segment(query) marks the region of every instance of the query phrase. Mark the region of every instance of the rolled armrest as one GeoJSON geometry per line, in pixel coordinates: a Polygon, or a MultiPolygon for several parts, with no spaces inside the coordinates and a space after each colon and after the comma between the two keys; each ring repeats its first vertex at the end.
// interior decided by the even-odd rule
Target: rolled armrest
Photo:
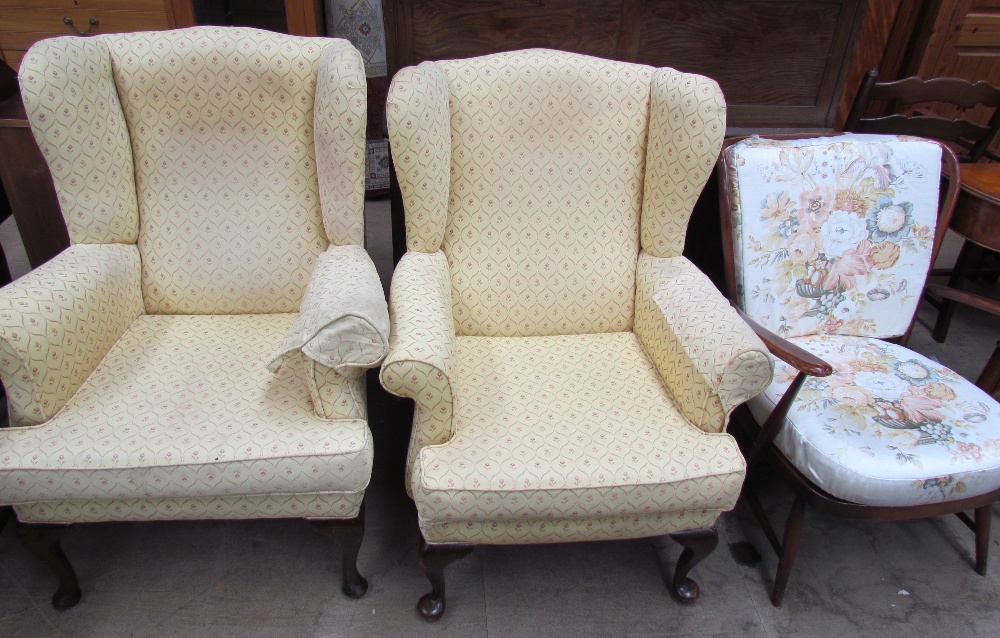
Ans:
{"type": "Polygon", "coordinates": [[[16,426],[40,424],[55,414],[77,390],[112,346],[143,311],[140,283],[141,264],[137,247],[132,244],[78,244],[72,246],[52,260],[0,290],[0,376],[7,391],[10,423],[16,426]]]}
{"type": "Polygon", "coordinates": [[[763,391],[773,378],[773,363],[763,343],[743,321],[705,275],[684,257],[657,258],[643,252],[640,256],[637,272],[635,332],[652,358],[666,385],[685,416],[694,424],[705,431],[718,432],[723,430],[733,409],[763,391]]]}
{"type": "Polygon", "coordinates": [[[319,258],[303,297],[299,314],[282,341],[268,368],[275,372],[287,358],[300,352],[313,361],[334,370],[345,377],[356,378],[366,369],[379,366],[388,349],[389,317],[383,291],[375,266],[364,248],[354,245],[330,246],[319,258]]]}
{"type": "Polygon", "coordinates": [[[447,261],[442,252],[426,253],[412,251],[405,254],[396,267],[390,290],[390,306],[391,330],[389,352],[380,371],[381,385],[392,394],[413,399],[416,405],[408,462],[407,478],[416,455],[423,446],[446,442],[452,435],[453,379],[456,367],[456,339],[452,311],[451,284],[447,261]]]}

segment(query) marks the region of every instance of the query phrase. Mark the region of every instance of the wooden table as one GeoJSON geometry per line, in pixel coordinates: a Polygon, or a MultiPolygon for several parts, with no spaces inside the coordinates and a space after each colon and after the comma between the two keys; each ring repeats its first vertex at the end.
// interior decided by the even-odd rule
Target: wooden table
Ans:
{"type": "Polygon", "coordinates": [[[961,165],[961,193],[951,222],[950,228],[968,240],[991,250],[1000,251],[1000,163],[967,163],[961,165]]]}
{"type": "MultiPolygon", "coordinates": [[[[985,249],[1000,251],[1000,163],[964,163],[960,165],[961,175],[961,190],[949,228],[967,240],[962,247],[948,283],[949,288],[961,289],[966,278],[975,265],[980,261],[985,249]]],[[[955,307],[955,302],[946,299],[941,302],[937,319],[931,336],[939,343],[945,340],[955,307]]]]}
{"type": "Polygon", "coordinates": [[[20,95],[16,94],[0,103],[0,180],[3,184],[27,254],[30,265],[34,268],[49,260],[69,246],[69,237],[61,212],[50,172],[30,130],[20,95]]]}

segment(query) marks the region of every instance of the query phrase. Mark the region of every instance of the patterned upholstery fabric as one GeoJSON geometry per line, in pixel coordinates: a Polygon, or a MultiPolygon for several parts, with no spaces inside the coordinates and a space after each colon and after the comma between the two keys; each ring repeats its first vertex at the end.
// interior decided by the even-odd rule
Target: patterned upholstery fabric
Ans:
{"type": "Polygon", "coordinates": [[[448,83],[444,70],[435,62],[424,62],[418,66],[401,69],[393,78],[388,97],[386,110],[391,142],[391,151],[399,180],[399,185],[405,208],[406,239],[408,251],[435,252],[441,248],[447,221],[451,162],[451,130],[448,83]]]}
{"type": "Polygon", "coordinates": [[[344,40],[331,40],[324,49],[319,62],[313,118],[317,172],[324,230],[328,241],[335,245],[364,245],[364,185],[367,108],[366,82],[361,54],[344,40]]]}
{"type": "Polygon", "coordinates": [[[409,479],[417,454],[425,446],[447,442],[453,433],[453,381],[455,377],[457,344],[451,309],[451,287],[446,258],[440,251],[430,254],[413,251],[404,255],[394,270],[390,294],[390,351],[381,368],[380,381],[389,392],[415,400],[414,420],[407,460],[407,491],[411,490],[409,479]]]}
{"type": "Polygon", "coordinates": [[[141,315],[115,344],[67,405],[44,424],[0,431],[0,502],[11,504],[42,502],[233,496],[325,492],[362,493],[370,477],[372,450],[367,424],[358,420],[323,420],[314,415],[304,365],[286,365],[274,376],[262,364],[295,315],[141,315]]]}
{"type": "MultiPolygon", "coordinates": [[[[138,246],[143,257],[143,293],[148,313],[194,314],[296,312],[316,259],[328,244],[323,227],[314,143],[313,106],[321,56],[329,40],[295,38],[271,32],[197,28],[182,30],[101,36],[108,39],[118,88],[131,137],[141,221],[138,246]]],[[[354,81],[364,83],[359,57],[355,52],[354,81]]]]}
{"type": "Polygon", "coordinates": [[[732,439],[721,432],[731,409],[768,385],[772,366],[761,345],[721,296],[678,252],[692,207],[717,156],[725,126],[725,107],[716,83],[699,76],[554,51],[531,50],[420,65],[400,72],[389,91],[390,138],[404,199],[409,249],[394,274],[390,296],[391,344],[380,378],[387,391],[416,401],[407,468],[408,488],[417,505],[421,530],[428,541],[488,543],[550,542],[651,536],[712,525],[719,512],[732,507],[742,485],[743,461],[732,439]],[[640,250],[640,237],[664,256],[661,260],[640,250]]]}
{"type": "Polygon", "coordinates": [[[279,346],[276,355],[268,366],[274,371],[291,355],[300,352],[318,363],[350,376],[349,368],[361,369],[374,367],[380,364],[387,351],[389,328],[388,310],[376,268],[365,250],[359,246],[331,246],[320,256],[307,288],[298,316],[279,346]]]}
{"type": "Polygon", "coordinates": [[[778,141],[751,138],[731,146],[728,152],[736,171],[732,183],[738,183],[734,218],[738,292],[745,311],[768,329],[784,337],[814,334],[839,334],[884,337],[901,336],[908,328],[927,275],[937,219],[941,160],[940,146],[926,140],[882,136],[850,135],[841,137],[778,141]]]}
{"type": "Polygon", "coordinates": [[[367,420],[366,381],[363,376],[364,370],[356,367],[347,369],[346,374],[340,374],[336,370],[307,359],[309,387],[314,409],[318,417],[326,419],[356,419],[367,420]]]}
{"type": "MultiPolygon", "coordinates": [[[[831,495],[853,502],[881,506],[917,505],[977,496],[1000,488],[1000,406],[979,388],[941,365],[903,347],[870,338],[830,335],[796,337],[789,340],[828,361],[836,369],[831,377],[807,379],[774,443],[805,476],[831,495]]],[[[796,371],[779,361],[774,383],[749,405],[756,418],[762,422],[780,399],[796,371]]]]}
{"type": "Polygon", "coordinates": [[[689,219],[694,206],[716,162],[726,127],[726,107],[722,93],[715,81],[699,75],[679,72],[672,68],[655,69],[650,89],[650,107],[649,138],[642,210],[642,247],[649,254],[658,257],[675,257],[682,253],[689,219]]]}
{"type": "Polygon", "coordinates": [[[352,518],[358,514],[363,497],[363,492],[348,493],[334,492],[329,493],[252,495],[248,496],[175,499],[171,498],[119,500],[74,501],[35,503],[14,506],[18,519],[27,523],[63,523],[125,521],[283,518],[352,518]]]}
{"type": "Polygon", "coordinates": [[[621,516],[581,519],[508,520],[444,522],[421,524],[421,531],[428,542],[458,542],[476,544],[532,544],[632,539],[663,535],[665,529],[674,532],[712,527],[721,512],[717,510],[688,510],[660,514],[621,516]]]}
{"type": "Polygon", "coordinates": [[[636,334],[653,360],[666,385],[685,418],[708,433],[724,431],[732,410],[760,393],[772,379],[773,367],[765,346],[727,303],[708,278],[684,257],[658,258],[642,253],[639,258],[636,297],[636,334]]]}
{"type": "Polygon", "coordinates": [[[21,520],[40,522],[294,516],[345,518],[356,516],[371,472],[372,445],[366,421],[364,368],[375,366],[387,350],[387,311],[376,271],[362,249],[366,89],[361,56],[346,41],[295,37],[249,29],[199,28],[185,30],[45,40],[28,51],[21,73],[29,120],[51,168],[74,245],[52,261],[0,291],[0,376],[8,391],[11,421],[17,427],[0,432],[0,502],[14,504],[21,520]],[[279,371],[266,368],[285,335],[279,371]],[[343,317],[360,317],[351,330],[343,317]]]}
{"type": "Polygon", "coordinates": [[[139,255],[134,245],[106,244],[80,244],[71,247],[47,263],[0,290],[0,371],[7,394],[10,424],[14,426],[32,425],[44,422],[60,410],[111,348],[142,311],[139,255]]]}
{"type": "Polygon", "coordinates": [[[518,336],[625,331],[631,329],[648,115],[651,68],[547,50],[529,50],[440,63],[449,80],[452,137],[451,177],[448,219],[442,248],[451,267],[456,330],[463,335],[518,336]]]}
{"type": "Polygon", "coordinates": [[[19,81],[22,96],[34,136],[48,164],[72,243],[136,243],[139,227],[133,159],[129,143],[129,133],[112,72],[112,64],[107,40],[100,36],[90,38],[66,37],[39,41],[27,52],[20,66],[19,81]]]}
{"type": "Polygon", "coordinates": [[[637,337],[628,332],[532,338],[458,337],[458,368],[455,404],[455,435],[446,443],[423,448],[413,472],[412,483],[422,529],[439,522],[533,520],[557,521],[666,514],[684,510],[725,510],[734,506],[743,482],[744,463],[734,440],[728,434],[707,434],[690,424],[680,413],[637,337]]]}

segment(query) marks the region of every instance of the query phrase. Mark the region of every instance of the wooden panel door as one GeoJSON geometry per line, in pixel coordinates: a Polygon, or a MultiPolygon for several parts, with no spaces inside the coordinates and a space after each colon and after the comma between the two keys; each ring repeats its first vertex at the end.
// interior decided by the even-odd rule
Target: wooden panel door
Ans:
{"type": "MultiPolygon", "coordinates": [[[[934,77],[957,77],[972,81],[983,80],[1000,87],[1000,0],[943,0],[929,40],[918,67],[917,75],[925,78],[934,77]]],[[[980,107],[966,112],[964,117],[978,123],[986,124],[993,110],[980,107]]],[[[929,105],[929,109],[942,116],[955,117],[959,111],[958,107],[947,105],[929,105]]],[[[1000,140],[994,140],[991,148],[996,152],[1000,147],[1000,140]]]]}

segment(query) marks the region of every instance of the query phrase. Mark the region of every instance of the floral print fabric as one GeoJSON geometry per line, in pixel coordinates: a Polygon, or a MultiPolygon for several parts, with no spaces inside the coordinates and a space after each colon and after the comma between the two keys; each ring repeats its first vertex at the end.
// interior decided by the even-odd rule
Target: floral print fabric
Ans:
{"type": "Polygon", "coordinates": [[[841,137],[778,141],[752,138],[734,145],[727,152],[734,171],[734,225],[738,292],[742,307],[762,325],[784,337],[818,334],[843,334],[882,337],[899,336],[906,331],[917,304],[929,266],[937,218],[940,176],[940,146],[922,139],[849,134],[841,137]]]}
{"type": "MultiPolygon", "coordinates": [[[[832,496],[869,505],[902,506],[959,499],[987,493],[1000,487],[1000,429],[998,425],[998,405],[983,391],[945,367],[902,346],[863,337],[820,335],[790,339],[794,343],[829,362],[836,369],[831,377],[806,379],[774,443],[803,474],[832,496]]],[[[749,403],[754,416],[762,423],[795,376],[795,369],[780,361],[776,365],[775,380],[764,393],[749,403]]]]}

